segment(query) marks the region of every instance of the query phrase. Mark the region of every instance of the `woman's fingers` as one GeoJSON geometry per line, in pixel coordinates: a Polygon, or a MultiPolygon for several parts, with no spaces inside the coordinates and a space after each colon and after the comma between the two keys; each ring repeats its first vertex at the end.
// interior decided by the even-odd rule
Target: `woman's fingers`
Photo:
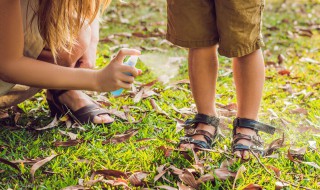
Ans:
{"type": "Polygon", "coordinates": [[[126,57],[127,56],[135,55],[139,55],[142,53],[138,50],[134,49],[123,48],[121,49],[120,49],[118,53],[114,59],[115,62],[119,64],[122,64],[124,60],[126,57]]]}

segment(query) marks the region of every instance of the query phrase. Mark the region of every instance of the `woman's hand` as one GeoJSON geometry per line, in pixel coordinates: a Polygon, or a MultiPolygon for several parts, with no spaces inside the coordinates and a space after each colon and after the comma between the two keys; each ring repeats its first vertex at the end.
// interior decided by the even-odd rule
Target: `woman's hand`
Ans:
{"type": "Polygon", "coordinates": [[[126,57],[126,56],[137,55],[141,55],[140,51],[133,49],[125,49],[125,48],[120,50],[115,58],[104,68],[98,71],[97,72],[96,79],[97,83],[96,88],[97,91],[113,91],[121,88],[130,89],[131,85],[134,81],[135,77],[141,74],[141,70],[135,68],[127,65],[123,65],[123,62],[126,57]],[[125,72],[131,73],[132,75],[133,76],[128,76],[125,72]]]}

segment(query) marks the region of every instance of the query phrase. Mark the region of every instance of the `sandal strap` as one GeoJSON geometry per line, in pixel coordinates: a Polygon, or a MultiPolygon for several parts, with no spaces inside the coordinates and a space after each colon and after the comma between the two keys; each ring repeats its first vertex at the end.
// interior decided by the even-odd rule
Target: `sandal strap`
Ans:
{"type": "Polygon", "coordinates": [[[99,106],[95,104],[92,104],[85,106],[76,111],[72,112],[71,112],[75,118],[82,123],[93,122],[94,117],[97,116],[104,114],[108,114],[106,110],[103,109],[99,106]]]}
{"type": "Polygon", "coordinates": [[[275,128],[274,127],[257,121],[249,119],[243,118],[236,118],[233,123],[234,128],[234,132],[237,127],[248,128],[253,130],[257,132],[260,131],[270,134],[274,134],[275,130],[275,128]]]}
{"type": "Polygon", "coordinates": [[[203,135],[206,140],[208,144],[211,144],[213,139],[215,135],[210,133],[207,131],[203,130],[199,130],[191,128],[192,129],[188,129],[184,132],[186,132],[186,137],[191,137],[197,135],[203,135]]]}
{"type": "Polygon", "coordinates": [[[257,146],[263,146],[263,142],[260,137],[259,135],[255,136],[249,135],[238,133],[234,135],[233,136],[233,144],[235,144],[240,140],[245,140],[250,141],[257,146]]]}
{"type": "Polygon", "coordinates": [[[53,100],[55,104],[59,104],[60,105],[61,103],[59,99],[60,96],[69,91],[67,90],[58,90],[48,89],[48,91],[52,94],[53,100]]]}
{"type": "Polygon", "coordinates": [[[262,147],[254,145],[249,146],[241,144],[241,143],[237,144],[233,144],[232,147],[233,152],[238,151],[248,151],[250,150],[261,155],[264,155],[264,151],[262,147]]]}
{"type": "Polygon", "coordinates": [[[199,140],[196,140],[191,137],[181,137],[180,140],[180,142],[178,146],[180,146],[180,144],[190,144],[190,143],[195,145],[200,148],[209,149],[211,149],[211,147],[207,142],[199,140]]]}
{"type": "Polygon", "coordinates": [[[213,127],[216,129],[218,128],[220,120],[218,117],[214,116],[209,116],[205,114],[196,114],[195,118],[193,119],[189,119],[185,121],[184,127],[188,129],[189,128],[196,128],[198,123],[202,123],[213,127]]]}

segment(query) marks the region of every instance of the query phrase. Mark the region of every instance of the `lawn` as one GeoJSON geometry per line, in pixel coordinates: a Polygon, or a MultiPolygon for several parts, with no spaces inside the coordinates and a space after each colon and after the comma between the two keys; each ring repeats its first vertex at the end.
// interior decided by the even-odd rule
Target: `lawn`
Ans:
{"type": "Polygon", "coordinates": [[[185,119],[193,117],[196,111],[190,90],[187,71],[187,50],[174,46],[165,40],[166,22],[166,4],[164,0],[146,0],[142,1],[114,1],[107,10],[101,24],[101,41],[98,52],[97,67],[105,66],[121,47],[139,48],[143,55],[136,67],[143,70],[143,74],[136,79],[135,88],[125,92],[119,97],[114,97],[109,93],[87,93],[106,107],[116,120],[111,126],[91,125],[80,126],[71,123],[66,116],[54,120],[50,118],[44,90],[33,98],[15,107],[0,112],[0,158],[11,161],[11,166],[0,161],[0,189],[114,189],[118,188],[147,189],[234,189],[320,189],[320,101],[320,22],[319,18],[320,2],[309,0],[284,1],[268,0],[265,7],[263,30],[265,43],[264,52],[267,73],[264,94],[259,116],[260,121],[271,124],[278,129],[275,135],[262,135],[269,153],[266,157],[252,157],[251,161],[243,163],[233,159],[230,149],[232,122],[236,112],[235,90],[232,77],[231,60],[224,57],[219,57],[220,65],[217,93],[218,107],[222,122],[221,129],[225,138],[221,137],[212,150],[196,154],[192,152],[180,152],[176,148],[183,131],[180,126],[185,119]]]}

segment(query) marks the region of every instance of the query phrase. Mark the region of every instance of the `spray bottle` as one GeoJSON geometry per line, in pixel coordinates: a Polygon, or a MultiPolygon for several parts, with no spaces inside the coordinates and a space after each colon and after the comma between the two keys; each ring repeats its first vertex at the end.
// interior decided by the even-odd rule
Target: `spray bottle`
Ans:
{"type": "MultiPolygon", "coordinates": [[[[136,67],[135,66],[137,62],[139,57],[137,56],[130,56],[128,60],[122,64],[127,65],[132,67],[136,67]]],[[[114,96],[120,96],[123,91],[123,88],[121,88],[119,89],[111,92],[111,94],[114,96]]],[[[127,72],[124,73],[130,76],[132,76],[132,74],[127,72]]]]}

